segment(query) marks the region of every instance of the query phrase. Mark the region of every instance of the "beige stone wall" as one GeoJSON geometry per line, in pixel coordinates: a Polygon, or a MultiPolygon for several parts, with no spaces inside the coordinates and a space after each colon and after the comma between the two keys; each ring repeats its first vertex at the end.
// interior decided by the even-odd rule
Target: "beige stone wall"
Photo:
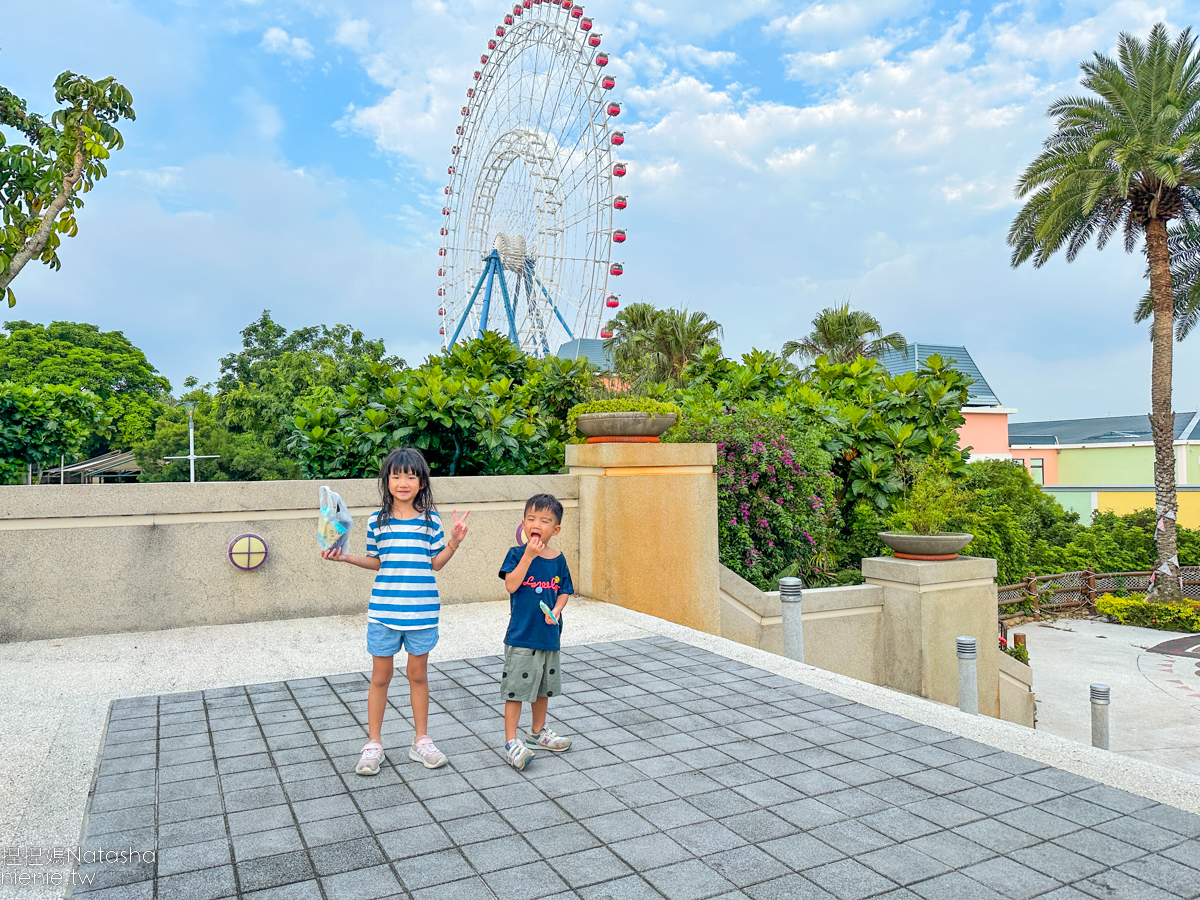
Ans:
{"type": "MultiPolygon", "coordinates": [[[[958,703],[958,671],[955,640],[959,635],[975,635],[978,644],[978,695],[980,713],[1032,726],[1034,705],[1029,669],[997,650],[995,560],[963,557],[953,562],[924,562],[884,558],[863,560],[864,585],[804,590],[802,606],[805,663],[824,669],[953,705],[958,703]]],[[[763,592],[725,567],[720,568],[721,636],[762,649],[783,654],[782,607],[778,592],[763,592]]]]}
{"type": "MultiPolygon", "coordinates": [[[[355,567],[320,559],[315,538],[318,486],[325,482],[342,495],[356,518],[349,549],[357,555],[364,551],[367,518],[379,505],[376,483],[367,479],[244,483],[7,486],[0,488],[0,641],[6,641],[364,612],[373,574],[355,567]],[[262,536],[270,549],[267,561],[248,573],[234,568],[226,557],[230,540],[248,531],[262,536]]],[[[564,475],[446,478],[433,479],[435,499],[448,524],[452,510],[471,511],[469,539],[437,577],[443,603],[507,599],[498,570],[508,548],[513,545],[526,498],[541,491],[555,494],[566,506],[562,534],[556,539],[574,573],[579,571],[578,478],[564,475]]]]}
{"type": "Polygon", "coordinates": [[[565,456],[571,474],[579,479],[580,517],[580,593],[713,634],[721,634],[718,574],[716,455],[716,444],[653,444],[609,443],[569,445],[565,456]]]}

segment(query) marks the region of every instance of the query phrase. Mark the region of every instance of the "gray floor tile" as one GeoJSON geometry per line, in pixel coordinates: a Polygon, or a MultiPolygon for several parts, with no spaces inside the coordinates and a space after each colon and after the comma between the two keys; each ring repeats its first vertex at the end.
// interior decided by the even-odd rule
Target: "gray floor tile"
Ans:
{"type": "Polygon", "coordinates": [[[638,876],[631,875],[620,879],[580,889],[577,895],[587,900],[660,900],[663,896],[638,876]]]}
{"type": "Polygon", "coordinates": [[[857,856],[855,859],[898,885],[909,885],[950,871],[952,867],[943,860],[929,855],[910,844],[898,844],[857,856]]]}
{"type": "MultiPolygon", "coordinates": [[[[1118,871],[1184,897],[1200,897],[1200,870],[1193,868],[1161,855],[1153,854],[1123,864],[1117,867],[1118,871]]],[[[1200,860],[1195,860],[1193,864],[1200,864],[1200,860]]]]}
{"type": "Polygon", "coordinates": [[[676,828],[668,832],[669,836],[690,853],[696,856],[703,856],[731,849],[748,843],[741,836],[715,821],[710,821],[676,828]]]}
{"type": "Polygon", "coordinates": [[[410,892],[422,888],[458,880],[472,876],[475,872],[459,850],[451,848],[435,852],[426,852],[411,856],[396,867],[402,874],[405,886],[410,892]]]}
{"type": "Polygon", "coordinates": [[[632,873],[632,869],[609,849],[603,846],[575,853],[557,856],[549,862],[562,879],[573,889],[577,889],[602,882],[617,879],[632,873]]]}
{"type": "Polygon", "coordinates": [[[327,897],[343,900],[376,900],[376,898],[389,898],[402,893],[402,887],[388,866],[376,866],[371,868],[355,870],[319,879],[327,897]]]}
{"type": "Polygon", "coordinates": [[[799,875],[792,874],[745,888],[745,893],[754,900],[828,900],[834,896],[799,875]]]}
{"type": "Polygon", "coordinates": [[[651,833],[656,830],[648,821],[632,811],[627,810],[578,820],[582,825],[604,843],[610,843],[651,833]]]}
{"type": "Polygon", "coordinates": [[[161,849],[157,855],[157,875],[161,877],[178,874],[184,872],[224,865],[231,863],[228,839],[223,838],[197,843],[191,843],[181,846],[161,849]]]}
{"type": "Polygon", "coordinates": [[[387,862],[378,845],[373,840],[361,839],[334,844],[320,845],[311,849],[309,854],[316,875],[325,876],[381,865],[387,862]]]}
{"type": "Polygon", "coordinates": [[[1040,873],[1013,859],[1004,857],[996,857],[961,869],[961,873],[972,879],[989,886],[992,890],[1014,900],[1025,900],[1059,887],[1058,881],[1040,873]]]}
{"type": "Polygon", "coordinates": [[[1003,900],[1003,896],[997,893],[988,886],[965,876],[960,872],[951,872],[910,886],[910,890],[926,900],[1003,900]]]}
{"type": "Polygon", "coordinates": [[[650,870],[641,874],[645,879],[668,900],[698,900],[711,897],[726,891],[733,890],[735,886],[721,875],[700,861],[693,859],[650,870]]]}
{"type": "Polygon", "coordinates": [[[232,866],[221,866],[157,879],[157,897],[163,900],[217,900],[217,898],[232,897],[235,893],[235,884],[232,866]]]}
{"type": "Polygon", "coordinates": [[[322,896],[316,879],[252,892],[243,895],[246,900],[321,900],[322,896]]]}
{"type": "Polygon", "coordinates": [[[1011,858],[1066,884],[1094,875],[1109,866],[1067,849],[1053,842],[1044,842],[1032,847],[1016,850],[1010,854],[1011,858]]]}
{"type": "Polygon", "coordinates": [[[691,857],[692,853],[666,834],[654,833],[642,837],[635,838],[610,844],[609,848],[624,860],[636,871],[642,871],[668,864],[678,862],[691,857]]]}
{"type": "Polygon", "coordinates": [[[895,883],[887,879],[852,859],[845,859],[817,867],[806,872],[804,876],[840,900],[858,900],[882,893],[896,887],[895,883]]]}
{"type": "Polygon", "coordinates": [[[306,853],[301,850],[279,855],[260,857],[239,862],[236,867],[240,885],[243,891],[250,891],[293,883],[312,879],[315,873],[306,853]]]}
{"type": "Polygon", "coordinates": [[[303,849],[299,831],[295,826],[233,836],[232,840],[235,859],[240,862],[258,857],[267,856],[303,849]]]}
{"type": "Polygon", "coordinates": [[[725,817],[720,819],[720,823],[752,844],[785,836],[797,832],[797,827],[766,809],[757,809],[753,811],[725,817]]]}
{"type": "Polygon", "coordinates": [[[425,854],[451,849],[454,845],[446,833],[439,826],[427,825],[385,833],[378,836],[378,841],[387,857],[394,861],[401,861],[425,854]]]}
{"type": "Polygon", "coordinates": [[[416,900],[445,900],[449,898],[456,900],[495,900],[495,896],[480,877],[472,877],[440,885],[434,886],[415,891],[412,896],[416,900]]]}
{"type": "Polygon", "coordinates": [[[508,900],[538,900],[568,889],[566,884],[543,860],[522,866],[504,869],[485,876],[485,880],[498,897],[502,897],[508,900]]]}
{"type": "Polygon", "coordinates": [[[539,854],[519,835],[513,834],[463,846],[459,849],[478,873],[485,874],[507,867],[522,865],[537,859],[539,854]]]}
{"type": "Polygon", "coordinates": [[[742,888],[788,874],[788,867],[758,847],[746,846],[705,856],[702,861],[712,869],[732,883],[742,888]]]}
{"type": "Polygon", "coordinates": [[[995,851],[950,831],[938,831],[908,841],[906,846],[910,846],[935,859],[945,863],[951,868],[956,869],[979,862],[996,855],[995,851]]]}
{"type": "Polygon", "coordinates": [[[1073,887],[1096,898],[1120,898],[1120,900],[1172,900],[1180,895],[1167,892],[1115,869],[1111,869],[1075,883],[1073,887]]]}

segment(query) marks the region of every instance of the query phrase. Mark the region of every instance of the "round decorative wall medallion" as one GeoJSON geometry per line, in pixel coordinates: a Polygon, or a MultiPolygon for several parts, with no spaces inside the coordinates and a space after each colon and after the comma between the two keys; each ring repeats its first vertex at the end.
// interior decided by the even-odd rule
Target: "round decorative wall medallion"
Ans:
{"type": "Polygon", "coordinates": [[[249,533],[238,536],[230,543],[228,553],[230,561],[236,568],[246,571],[251,571],[262,565],[268,554],[268,548],[263,538],[256,534],[249,533]]]}
{"type": "Polygon", "coordinates": [[[525,533],[523,520],[518,523],[516,531],[516,541],[519,546],[525,546],[529,540],[525,533]]]}

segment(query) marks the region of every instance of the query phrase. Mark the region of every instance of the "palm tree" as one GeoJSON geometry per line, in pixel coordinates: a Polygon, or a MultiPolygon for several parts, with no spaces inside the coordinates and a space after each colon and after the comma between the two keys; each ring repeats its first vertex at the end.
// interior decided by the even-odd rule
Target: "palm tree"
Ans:
{"type": "Polygon", "coordinates": [[[1161,526],[1156,532],[1159,576],[1153,593],[1158,600],[1179,598],[1175,513],[1177,509],[1171,389],[1175,294],[1173,290],[1168,224],[1173,219],[1194,225],[1199,215],[1197,186],[1200,182],[1200,58],[1188,28],[1172,42],[1166,25],[1156,24],[1145,43],[1127,34],[1120,34],[1117,60],[1100,53],[1081,64],[1083,86],[1091,94],[1061,98],[1048,109],[1056,128],[1018,182],[1017,196],[1029,196],[1007,235],[1014,267],[1031,258],[1038,268],[1064,247],[1069,262],[1094,238],[1101,249],[1120,227],[1129,253],[1144,239],[1152,302],[1151,429],[1155,447],[1154,481],[1161,526]]]}
{"type": "Polygon", "coordinates": [[[907,350],[906,339],[898,332],[884,335],[880,321],[864,311],[851,310],[848,301],[838,306],[822,310],[812,319],[813,332],[798,341],[788,341],[783,345],[782,354],[787,360],[796,355],[805,360],[814,360],[823,355],[832,363],[851,363],[860,356],[877,357],[886,349],[907,350]]]}
{"type": "Polygon", "coordinates": [[[636,383],[644,381],[665,381],[678,378],[686,364],[697,356],[704,347],[718,344],[722,333],[721,325],[702,312],[689,313],[686,308],[661,310],[647,303],[634,303],[624,309],[607,324],[613,335],[605,340],[604,348],[612,353],[614,366],[620,374],[628,376],[636,383]]]}
{"type": "Polygon", "coordinates": [[[633,303],[620,311],[607,325],[613,336],[604,340],[604,349],[611,354],[614,367],[618,372],[627,373],[639,367],[649,350],[646,345],[648,337],[654,331],[656,322],[662,311],[648,303],[633,303]]]}
{"type": "Polygon", "coordinates": [[[703,312],[691,312],[685,308],[664,310],[657,319],[649,343],[650,349],[657,356],[660,380],[673,380],[679,378],[688,362],[696,358],[705,347],[718,345],[722,336],[722,326],[703,312]]]}

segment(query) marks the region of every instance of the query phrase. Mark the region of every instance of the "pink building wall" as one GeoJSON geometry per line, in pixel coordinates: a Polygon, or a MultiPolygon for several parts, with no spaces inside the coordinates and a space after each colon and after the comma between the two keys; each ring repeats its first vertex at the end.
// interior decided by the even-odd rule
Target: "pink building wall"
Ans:
{"type": "Polygon", "coordinates": [[[1012,450],[1012,458],[1023,463],[1033,473],[1032,465],[1034,460],[1042,459],[1043,485],[1055,485],[1059,484],[1058,467],[1058,451],[1051,446],[1036,448],[1021,448],[1012,450]]]}
{"type": "Polygon", "coordinates": [[[987,412],[965,409],[961,410],[965,420],[964,424],[959,428],[960,447],[972,447],[971,454],[973,458],[1008,458],[1010,451],[1008,437],[1008,414],[1016,410],[997,408],[987,412]]]}

